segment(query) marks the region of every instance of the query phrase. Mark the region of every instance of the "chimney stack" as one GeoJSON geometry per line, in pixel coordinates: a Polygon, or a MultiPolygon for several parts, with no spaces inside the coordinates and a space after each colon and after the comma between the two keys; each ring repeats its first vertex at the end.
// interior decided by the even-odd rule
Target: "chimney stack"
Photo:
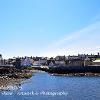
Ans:
{"type": "Polygon", "coordinates": [[[100,55],[99,51],[97,54],[100,55]]]}

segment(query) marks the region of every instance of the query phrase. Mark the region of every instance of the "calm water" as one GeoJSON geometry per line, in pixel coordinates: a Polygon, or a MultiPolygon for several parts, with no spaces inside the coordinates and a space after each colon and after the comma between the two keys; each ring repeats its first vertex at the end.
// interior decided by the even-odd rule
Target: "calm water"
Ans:
{"type": "Polygon", "coordinates": [[[60,76],[53,76],[46,73],[45,73],[37,72],[39,73],[35,73],[32,78],[27,80],[20,86],[22,88],[12,91],[5,91],[6,95],[2,93],[4,93],[5,92],[1,92],[0,96],[0,100],[100,100],[100,77],[76,77],[60,76]],[[11,95],[8,93],[12,93],[11,95]],[[27,93],[31,93],[30,95],[27,93]]]}

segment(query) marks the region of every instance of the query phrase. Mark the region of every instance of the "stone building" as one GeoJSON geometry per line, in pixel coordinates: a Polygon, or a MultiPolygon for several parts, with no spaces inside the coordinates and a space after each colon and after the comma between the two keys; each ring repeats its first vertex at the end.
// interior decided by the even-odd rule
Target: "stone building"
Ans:
{"type": "Polygon", "coordinates": [[[91,59],[83,59],[85,60],[79,59],[71,59],[73,60],[68,60],[68,61],[67,65],[70,66],[87,66],[92,64],[93,63],[89,60],[91,59]]]}

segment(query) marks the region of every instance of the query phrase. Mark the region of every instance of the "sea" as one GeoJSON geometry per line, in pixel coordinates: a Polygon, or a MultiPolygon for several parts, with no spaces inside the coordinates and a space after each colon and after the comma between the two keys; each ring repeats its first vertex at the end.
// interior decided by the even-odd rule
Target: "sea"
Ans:
{"type": "Polygon", "coordinates": [[[18,86],[12,85],[12,90],[4,90],[0,91],[0,100],[100,100],[100,77],[96,76],[82,76],[84,77],[77,76],[73,76],[59,75],[55,75],[49,74],[45,72],[37,72],[32,74],[34,75],[29,79],[24,80],[24,82],[21,82],[16,85],[18,86]],[[16,87],[18,88],[15,88],[16,87]]]}

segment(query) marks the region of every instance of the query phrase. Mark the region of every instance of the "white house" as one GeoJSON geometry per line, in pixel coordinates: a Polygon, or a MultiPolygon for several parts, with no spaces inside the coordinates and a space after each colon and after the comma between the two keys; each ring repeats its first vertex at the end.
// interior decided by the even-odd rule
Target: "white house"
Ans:
{"type": "Polygon", "coordinates": [[[100,60],[96,60],[92,62],[92,65],[100,65],[100,60]]]}
{"type": "Polygon", "coordinates": [[[48,61],[45,59],[40,59],[39,61],[39,65],[40,63],[41,65],[46,63],[48,61]]]}
{"type": "Polygon", "coordinates": [[[33,60],[27,57],[28,58],[23,59],[21,62],[21,66],[32,66],[33,64],[33,60]]]}
{"type": "Polygon", "coordinates": [[[33,66],[39,66],[42,65],[38,62],[40,61],[34,61],[33,66]]]}
{"type": "Polygon", "coordinates": [[[58,65],[65,65],[65,61],[55,61],[55,64],[58,65]]]}

